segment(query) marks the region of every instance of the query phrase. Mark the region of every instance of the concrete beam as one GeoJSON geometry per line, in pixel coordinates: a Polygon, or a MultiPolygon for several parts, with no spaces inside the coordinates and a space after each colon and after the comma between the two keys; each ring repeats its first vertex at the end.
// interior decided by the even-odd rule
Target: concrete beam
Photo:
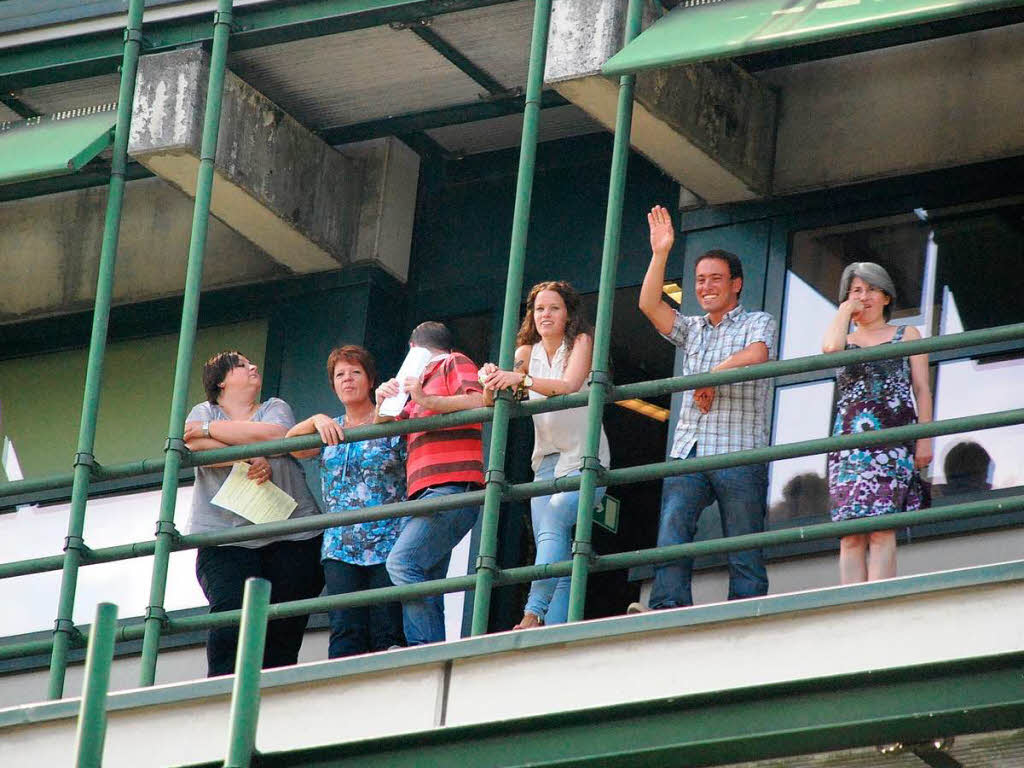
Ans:
{"type": "MultiPolygon", "coordinates": [[[[98,187],[0,203],[0,275],[0,323],[16,322],[90,309],[94,300],[108,188],[98,187]]],[[[122,217],[114,295],[115,304],[125,304],[181,294],[184,283],[193,204],[186,195],[158,178],[149,178],[128,183],[122,217]]],[[[203,289],[279,279],[288,275],[287,270],[242,236],[213,217],[210,223],[203,289]]]]}
{"type": "MultiPolygon", "coordinates": [[[[349,263],[358,213],[362,168],[311,133],[267,98],[229,71],[225,80],[211,212],[294,273],[305,273],[339,268],[349,263]]],[[[129,153],[162,178],[194,197],[210,58],[198,48],[144,56],[140,62],[135,98],[129,153]]]]}
{"type": "MultiPolygon", "coordinates": [[[[770,188],[774,152],[777,96],[774,90],[729,61],[644,72],[637,77],[633,115],[632,146],[698,196],[712,204],[751,199],[766,195],[770,188]]],[[[614,128],[618,83],[600,74],[600,65],[621,48],[627,0],[554,0],[545,82],[608,128],[614,128]]]]}
{"type": "Polygon", "coordinates": [[[1024,64],[1024,25],[1018,24],[769,70],[759,75],[781,92],[782,108],[780,113],[774,185],[775,194],[795,193],[1024,155],[1024,99],[1022,95],[1024,64]]]}

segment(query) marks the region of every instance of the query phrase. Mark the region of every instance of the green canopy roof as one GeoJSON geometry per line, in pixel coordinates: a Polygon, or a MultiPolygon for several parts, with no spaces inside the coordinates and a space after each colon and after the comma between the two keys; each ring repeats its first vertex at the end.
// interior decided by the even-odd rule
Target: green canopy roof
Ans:
{"type": "Polygon", "coordinates": [[[664,16],[604,64],[603,71],[605,75],[622,75],[642,70],[726,58],[933,22],[944,19],[1021,5],[1023,0],[688,0],[664,16]]]}
{"type": "Polygon", "coordinates": [[[113,131],[116,121],[116,110],[96,110],[82,116],[57,116],[33,118],[17,122],[0,124],[0,185],[44,177],[74,173],[108,147],[113,142],[113,131]]]}

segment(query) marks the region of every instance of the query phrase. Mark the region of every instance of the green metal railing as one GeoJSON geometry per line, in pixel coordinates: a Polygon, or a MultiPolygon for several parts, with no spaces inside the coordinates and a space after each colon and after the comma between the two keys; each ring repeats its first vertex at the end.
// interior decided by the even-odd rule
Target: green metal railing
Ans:
{"type": "Polygon", "coordinates": [[[49,698],[60,698],[63,692],[67,653],[73,640],[74,628],[72,619],[79,567],[84,549],[83,532],[95,441],[103,369],[125,184],[125,172],[136,76],[142,37],[143,0],[131,0],[125,34],[110,182],[98,273],[97,286],[77,451],[74,460],[72,499],[63,565],[62,583],[57,614],[48,688],[49,698]]]}
{"type": "MultiPolygon", "coordinates": [[[[116,641],[143,640],[142,685],[153,684],[160,636],[239,624],[246,609],[184,618],[167,617],[163,605],[170,552],[407,515],[429,515],[444,510],[482,504],[481,542],[475,575],[269,605],[260,602],[252,632],[240,643],[236,699],[249,699],[249,709],[239,709],[227,765],[244,765],[252,757],[262,636],[266,620],[458,591],[475,591],[472,633],[486,633],[491,590],[495,587],[572,574],[570,620],[582,619],[588,573],[661,563],[688,557],[797,542],[1024,509],[1024,495],[839,523],[824,523],[769,532],[596,557],[590,549],[591,505],[597,485],[620,485],[733,466],[766,462],[848,448],[902,443],[917,438],[1024,423],[1024,408],[761,448],[727,454],[614,469],[603,468],[596,459],[602,409],[609,402],[825,369],[848,364],[1024,339],[1024,323],[895,344],[780,361],[724,371],[613,387],[608,381],[607,367],[632,103],[632,78],[621,79],[605,234],[590,392],[519,403],[501,395],[492,407],[346,430],[346,440],[354,441],[493,420],[486,488],[461,494],[199,534],[180,535],[173,526],[179,469],[321,446],[317,434],[193,453],[182,442],[189,370],[191,366],[218,124],[224,60],[230,29],[231,0],[220,0],[217,16],[180,339],[165,457],[106,466],[96,463],[92,456],[109,298],[98,293],[94,329],[79,451],[73,473],[0,485],[0,500],[72,486],[72,520],[65,554],[0,564],[0,579],[64,569],[56,631],[52,639],[0,646],[0,659],[51,653],[50,696],[62,696],[68,648],[86,635],[97,642],[107,630],[100,620],[88,631],[70,623],[78,567],[155,554],[149,603],[143,624],[118,626],[116,641]],[[581,490],[572,561],[499,570],[496,559],[499,503],[572,490],[581,490]],[[590,414],[582,475],[510,485],[504,476],[508,419],[587,405],[590,414]],[[162,497],[156,539],[96,549],[87,548],[81,536],[90,481],[131,477],[163,471],[162,497]]],[[[501,367],[510,368],[522,288],[540,96],[551,0],[537,0],[535,13],[523,137],[499,360],[501,367]]],[[[139,35],[127,32],[117,134],[125,143],[115,145],[115,169],[123,167],[131,93],[126,83],[134,80],[139,35]]],[[[630,0],[626,41],[638,32],[642,0],[630,0]]],[[[129,23],[130,31],[141,25],[141,0],[133,0],[129,23]]],[[[115,246],[117,211],[108,208],[108,232],[115,246]]],[[[104,246],[111,280],[114,254],[104,246]]]]}

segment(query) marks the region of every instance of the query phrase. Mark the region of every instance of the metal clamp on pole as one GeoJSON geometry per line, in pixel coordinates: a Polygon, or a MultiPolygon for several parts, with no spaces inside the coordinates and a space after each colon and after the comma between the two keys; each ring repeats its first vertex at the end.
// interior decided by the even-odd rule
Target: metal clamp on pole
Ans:
{"type": "Polygon", "coordinates": [[[590,560],[592,560],[596,557],[591,543],[582,541],[574,540],[572,543],[571,551],[573,556],[578,554],[586,557],[590,560]]]}
{"type": "Polygon", "coordinates": [[[598,386],[607,389],[611,388],[612,384],[612,380],[610,374],[606,371],[592,370],[588,378],[588,383],[591,388],[598,386]]]}
{"type": "Polygon", "coordinates": [[[607,470],[607,468],[601,463],[599,458],[594,456],[583,456],[581,459],[581,471],[591,470],[594,471],[599,479],[604,480],[607,470]]]}
{"type": "Polygon", "coordinates": [[[77,452],[74,457],[73,464],[73,468],[82,465],[88,466],[90,473],[94,472],[98,465],[93,454],[88,452],[77,452]]]}
{"type": "Polygon", "coordinates": [[[69,535],[65,537],[63,552],[64,551],[73,550],[77,550],[80,554],[83,560],[87,558],[91,550],[85,545],[84,540],[81,536],[69,535]]]}
{"type": "Polygon", "coordinates": [[[476,570],[487,570],[497,572],[498,570],[498,566],[496,557],[489,555],[478,555],[476,562],[476,570]]]}
{"type": "Polygon", "coordinates": [[[80,631],[74,624],[72,620],[58,617],[55,621],[54,634],[62,633],[69,637],[72,647],[85,647],[86,643],[85,638],[80,631]]]}
{"type": "Polygon", "coordinates": [[[492,468],[485,471],[485,486],[493,483],[499,486],[504,491],[507,487],[507,482],[506,475],[503,469],[492,468]]]}
{"type": "Polygon", "coordinates": [[[181,535],[173,521],[161,520],[157,520],[154,536],[166,535],[170,536],[173,540],[178,540],[181,535]]]}
{"type": "Polygon", "coordinates": [[[172,450],[184,457],[188,455],[190,451],[185,442],[182,438],[169,438],[165,441],[164,448],[164,452],[172,451],[172,450]]]}
{"type": "Polygon", "coordinates": [[[152,44],[148,42],[142,33],[141,29],[129,28],[124,29],[123,39],[124,43],[130,43],[128,42],[138,43],[141,49],[145,49],[151,47],[152,44]]]}
{"type": "Polygon", "coordinates": [[[144,616],[146,621],[153,619],[158,620],[163,627],[167,627],[169,623],[169,618],[167,613],[163,607],[150,605],[146,608],[144,616]]]}
{"type": "Polygon", "coordinates": [[[214,26],[219,25],[226,25],[231,30],[235,29],[234,25],[233,14],[231,11],[214,11],[214,18],[213,22],[214,26]]]}

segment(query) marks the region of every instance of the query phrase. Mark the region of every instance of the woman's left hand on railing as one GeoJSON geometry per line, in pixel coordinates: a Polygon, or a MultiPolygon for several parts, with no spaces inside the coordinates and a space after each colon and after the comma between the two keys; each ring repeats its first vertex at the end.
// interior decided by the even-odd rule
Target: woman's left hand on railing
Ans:
{"type": "Polygon", "coordinates": [[[263,457],[250,458],[250,468],[247,473],[247,477],[252,480],[258,485],[262,484],[272,479],[272,468],[267,458],[263,457]]]}

